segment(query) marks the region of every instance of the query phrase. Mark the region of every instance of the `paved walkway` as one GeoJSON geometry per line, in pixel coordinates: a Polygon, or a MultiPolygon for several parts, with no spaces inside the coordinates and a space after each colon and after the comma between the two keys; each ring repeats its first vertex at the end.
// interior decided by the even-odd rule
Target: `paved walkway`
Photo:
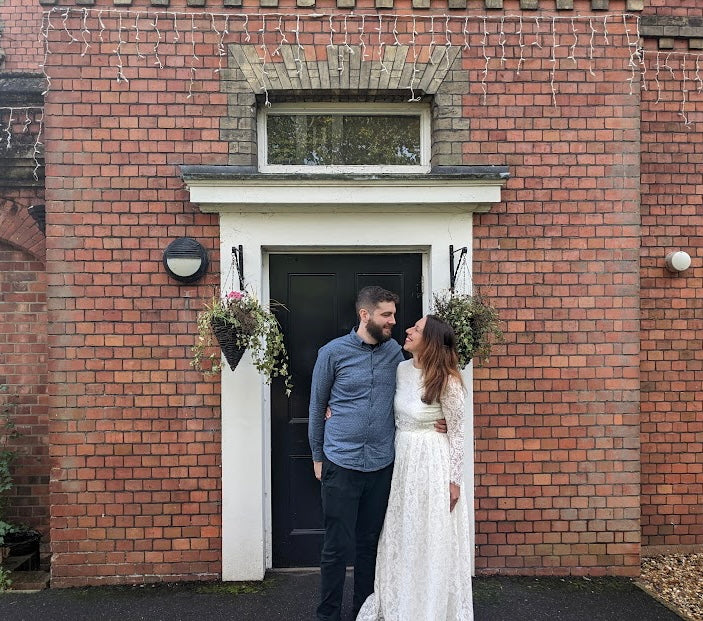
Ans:
{"type": "MultiPolygon", "coordinates": [[[[98,587],[78,589],[57,589],[31,593],[0,593],[0,620],[5,621],[222,621],[313,621],[320,574],[316,571],[270,572],[263,583],[198,583],[129,587],[98,587]]],[[[629,579],[607,578],[592,579],[574,578],[512,578],[482,577],[474,580],[474,601],[475,621],[681,621],[678,616],[640,590],[629,579]]],[[[347,579],[343,621],[350,621],[350,578],[347,579]]]]}

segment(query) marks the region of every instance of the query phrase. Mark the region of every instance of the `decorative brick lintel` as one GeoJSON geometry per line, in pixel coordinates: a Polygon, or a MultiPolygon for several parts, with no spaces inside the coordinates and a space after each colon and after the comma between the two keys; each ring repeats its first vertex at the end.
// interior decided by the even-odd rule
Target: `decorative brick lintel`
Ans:
{"type": "MultiPolygon", "coordinates": [[[[412,0],[412,8],[425,10],[436,8],[435,4],[445,2],[448,10],[466,10],[469,6],[469,0],[412,0]]],[[[519,6],[521,10],[539,10],[547,4],[547,0],[519,0],[519,6]]],[[[644,11],[644,0],[626,0],[626,11],[644,11]]],[[[483,0],[484,9],[499,10],[504,9],[504,0],[483,0]]],[[[560,11],[574,10],[574,0],[555,0],[555,8],[560,11]]],[[[610,0],[591,0],[591,9],[595,11],[608,11],[610,0]]],[[[394,9],[394,0],[374,0],[374,6],[378,9],[394,9]]],[[[357,0],[336,0],[336,7],[342,9],[356,8],[357,0]]],[[[223,0],[223,8],[241,8],[244,0],[223,0]]],[[[316,0],[296,0],[296,6],[300,8],[316,7],[316,0]]],[[[208,0],[186,0],[186,6],[191,7],[206,7],[208,0]]],[[[279,0],[257,0],[260,7],[279,7],[279,0]]],[[[150,6],[165,7],[170,7],[171,0],[149,0],[150,6]]],[[[95,6],[96,0],[72,0],[77,6],[95,6]]],[[[112,0],[113,6],[132,6],[135,0],[112,0]]],[[[47,6],[56,6],[59,0],[38,0],[40,5],[47,6]]]]}
{"type": "Polygon", "coordinates": [[[697,49],[695,41],[703,39],[703,18],[695,18],[671,16],[658,17],[652,16],[642,16],[640,23],[640,33],[642,37],[657,38],[659,41],[659,49],[672,49],[676,39],[689,39],[689,47],[692,49],[697,49]]]}

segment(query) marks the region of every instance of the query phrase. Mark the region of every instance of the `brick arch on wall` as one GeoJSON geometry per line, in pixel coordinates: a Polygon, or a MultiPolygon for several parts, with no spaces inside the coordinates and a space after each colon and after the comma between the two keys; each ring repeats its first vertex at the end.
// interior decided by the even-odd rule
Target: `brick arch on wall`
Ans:
{"type": "Polygon", "coordinates": [[[45,264],[46,256],[45,237],[37,224],[28,211],[30,204],[29,200],[9,198],[0,198],[0,241],[29,253],[38,260],[45,264]]]}
{"type": "Polygon", "coordinates": [[[45,252],[44,235],[27,210],[31,196],[0,199],[0,384],[8,388],[0,394],[0,405],[10,405],[9,413],[18,433],[10,447],[17,454],[12,469],[14,486],[9,495],[8,519],[13,523],[25,525],[42,532],[44,549],[48,549],[49,537],[49,472],[47,380],[47,320],[45,252]]]}

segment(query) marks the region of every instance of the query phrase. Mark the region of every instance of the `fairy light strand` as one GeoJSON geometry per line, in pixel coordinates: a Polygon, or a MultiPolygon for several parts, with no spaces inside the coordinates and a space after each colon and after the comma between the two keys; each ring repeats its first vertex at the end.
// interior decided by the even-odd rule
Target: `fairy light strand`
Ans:
{"type": "Polygon", "coordinates": [[[556,22],[553,17],[552,24],[552,41],[551,52],[552,50],[551,58],[552,68],[550,74],[550,84],[552,95],[552,101],[555,109],[557,106],[555,82],[556,66],[557,68],[556,50],[559,46],[557,43],[556,22]]]}
{"type": "Polygon", "coordinates": [[[4,139],[5,149],[9,150],[12,146],[13,132],[12,134],[13,124],[22,123],[21,134],[28,134],[31,126],[33,122],[29,111],[38,112],[39,115],[34,122],[37,124],[37,132],[34,139],[31,158],[34,163],[33,176],[37,182],[39,178],[38,172],[41,166],[39,159],[41,155],[41,151],[40,146],[44,146],[40,139],[43,133],[43,128],[44,108],[41,106],[7,107],[0,106],[0,111],[8,111],[9,115],[7,125],[3,127],[2,131],[6,133],[6,138],[4,139]],[[24,112],[24,120],[21,120],[21,113],[24,112]]]}
{"type": "Polygon", "coordinates": [[[83,41],[84,47],[81,56],[85,56],[87,52],[91,47],[88,38],[90,36],[90,32],[87,26],[87,20],[89,13],[85,7],[83,10],[83,15],[81,31],[81,36],[83,41]]]}
{"type": "Polygon", "coordinates": [[[487,87],[486,82],[490,58],[487,53],[488,34],[487,23],[487,17],[483,15],[483,28],[482,51],[485,62],[484,69],[482,73],[481,84],[483,95],[482,100],[484,105],[487,103],[487,87]]]}
{"type": "Polygon", "coordinates": [[[134,31],[135,29],[135,50],[139,59],[145,59],[145,56],[141,53],[140,46],[140,39],[139,20],[140,14],[138,13],[135,18],[134,31]]]}
{"type": "MultiPolygon", "coordinates": [[[[450,69],[454,48],[468,53],[475,36],[484,62],[480,80],[483,104],[487,104],[488,80],[493,61],[503,69],[512,62],[515,73],[520,75],[529,59],[528,46],[542,49],[549,45],[551,66],[549,82],[552,104],[556,107],[558,98],[558,72],[564,59],[578,66],[582,59],[592,77],[601,49],[617,42],[627,47],[630,93],[639,74],[642,90],[647,90],[647,71],[653,67],[641,45],[640,16],[631,14],[527,16],[523,14],[484,15],[415,15],[326,12],[308,14],[276,12],[257,15],[257,32],[250,27],[250,14],[205,11],[71,7],[53,7],[45,11],[40,33],[45,43],[42,71],[47,81],[47,93],[51,83],[47,65],[56,41],[81,44],[81,56],[88,54],[96,37],[104,43],[113,37],[117,69],[116,82],[129,82],[127,58],[132,55],[141,60],[154,56],[154,65],[164,69],[164,41],[190,43],[188,98],[192,97],[198,70],[207,64],[202,62],[195,44],[209,40],[218,59],[214,73],[221,72],[227,56],[227,45],[236,42],[257,45],[262,89],[268,97],[270,67],[288,45],[292,48],[298,75],[308,70],[306,56],[315,56],[315,46],[303,47],[303,32],[308,35],[307,24],[323,19],[320,33],[329,39],[327,60],[341,76],[353,68],[347,59],[359,52],[362,61],[378,63],[380,73],[390,73],[388,46],[410,50],[412,66],[409,88],[411,100],[416,100],[418,85],[427,65],[442,64],[444,71],[450,69]],[[53,13],[61,20],[61,36],[51,37],[53,13]],[[610,33],[612,23],[618,23],[617,40],[610,33]],[[190,20],[191,40],[187,39],[185,21],[190,20]],[[569,48],[563,59],[558,53],[557,47],[569,48]],[[230,20],[238,20],[238,28],[230,29],[230,20]],[[514,58],[507,53],[510,44],[516,52],[514,58]],[[144,29],[142,19],[149,18],[149,28],[144,29]],[[195,31],[212,32],[210,39],[195,31]],[[400,20],[409,25],[399,29],[400,20]],[[104,16],[110,17],[107,28],[104,16]],[[164,30],[162,19],[169,25],[164,30]],[[550,33],[553,40],[545,43],[550,33]],[[70,19],[77,14],[80,20],[70,19]],[[579,57],[581,47],[585,53],[579,57]]],[[[682,86],[687,118],[691,91],[703,92],[703,79],[699,54],[689,54],[684,60],[685,70],[674,72],[668,54],[664,63],[657,56],[658,72],[663,66],[682,86]]],[[[657,99],[661,101],[661,81],[657,73],[657,99]]],[[[169,48],[169,54],[179,54],[179,49],[169,48]]]]}

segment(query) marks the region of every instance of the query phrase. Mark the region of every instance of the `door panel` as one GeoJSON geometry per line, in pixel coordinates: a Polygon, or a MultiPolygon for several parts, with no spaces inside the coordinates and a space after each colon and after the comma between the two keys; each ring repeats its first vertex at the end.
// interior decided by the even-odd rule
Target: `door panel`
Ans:
{"type": "Polygon", "coordinates": [[[318,349],[330,340],[347,333],[356,325],[355,302],[357,291],[364,286],[379,285],[399,294],[400,298],[393,337],[401,343],[405,330],[422,315],[421,273],[422,265],[421,254],[320,255],[276,254],[269,257],[271,298],[283,305],[274,309],[282,326],[289,355],[294,388],[290,398],[286,398],[282,381],[275,379],[272,385],[272,483],[273,563],[275,567],[318,566],[323,530],[319,483],[313,476],[307,429],[311,376],[318,349]]]}

